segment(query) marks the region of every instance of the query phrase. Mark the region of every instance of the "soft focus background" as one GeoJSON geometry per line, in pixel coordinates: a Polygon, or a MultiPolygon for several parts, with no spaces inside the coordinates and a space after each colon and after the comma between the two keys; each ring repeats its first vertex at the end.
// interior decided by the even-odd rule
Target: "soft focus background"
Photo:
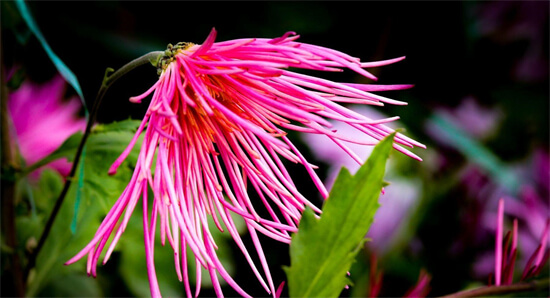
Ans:
{"type": "MultiPolygon", "coordinates": [[[[367,61],[407,56],[405,61],[372,70],[382,84],[415,84],[414,89],[382,93],[388,97],[408,102],[408,106],[389,106],[359,110],[370,115],[402,117],[393,127],[404,128],[406,134],[427,145],[428,149],[413,151],[425,160],[419,163],[395,152],[391,156],[386,178],[390,183],[380,200],[382,204],[369,235],[371,239],[350,273],[355,285],[342,293],[343,297],[368,295],[368,275],[371,255],[375,254],[384,277],[380,296],[401,296],[416,283],[421,268],[431,275],[429,296],[448,294],[469,286],[485,284],[494,269],[493,256],[497,201],[500,197],[506,200],[505,226],[509,229],[513,217],[519,220],[519,245],[518,268],[523,269],[526,259],[536,248],[549,214],[550,165],[549,152],[549,1],[383,2],[136,2],[126,1],[78,2],[27,2],[30,9],[50,46],[75,74],[80,82],[87,105],[91,105],[107,67],[117,68],[148,51],[165,49],[167,44],[182,41],[202,43],[213,26],[218,30],[218,41],[248,37],[277,37],[292,30],[301,35],[299,41],[337,49],[367,61]]],[[[97,280],[85,276],[85,260],[80,261],[70,269],[52,263],[48,279],[37,289],[36,296],[136,296],[149,295],[138,220],[137,228],[126,232],[111,260],[99,268],[97,280]]],[[[75,92],[69,87],[53,87],[57,71],[38,41],[29,31],[12,2],[1,1],[3,62],[11,93],[19,86],[34,84],[31,106],[43,104],[46,97],[75,98],[75,92]]],[[[155,68],[144,66],[121,78],[108,92],[98,115],[98,122],[107,123],[143,116],[147,104],[131,104],[128,97],[144,93],[157,79],[155,68]]],[[[293,139],[310,160],[321,167],[318,173],[329,183],[341,166],[355,167],[351,159],[329,152],[323,142],[295,134],[293,139]]],[[[266,296],[241,255],[230,240],[221,247],[237,282],[253,296],[266,296]]],[[[183,285],[177,282],[171,258],[171,249],[157,244],[157,268],[163,293],[172,296],[183,295],[183,285]]],[[[288,247],[266,238],[264,245],[276,285],[286,279],[281,266],[289,264],[288,247]]],[[[294,177],[306,197],[320,204],[319,196],[302,169],[296,167],[294,177]]],[[[69,258],[91,238],[81,237],[59,250],[69,258]]],[[[367,81],[352,72],[318,75],[338,81],[367,81]]],[[[31,214],[27,196],[33,191],[26,191],[19,201],[18,215],[31,214]]],[[[200,296],[211,296],[215,293],[206,285],[200,296]]],[[[40,126],[39,113],[27,117],[40,126]]],[[[116,199],[116,194],[104,202],[107,209],[116,199]]],[[[362,149],[359,154],[365,158],[370,150],[362,149]]],[[[224,292],[230,297],[234,292],[228,287],[224,292]]]]}

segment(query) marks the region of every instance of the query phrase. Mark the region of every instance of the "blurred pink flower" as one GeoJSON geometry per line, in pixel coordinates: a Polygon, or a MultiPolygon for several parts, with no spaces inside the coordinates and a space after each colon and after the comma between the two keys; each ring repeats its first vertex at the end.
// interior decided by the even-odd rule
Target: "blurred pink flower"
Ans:
{"type": "MultiPolygon", "coordinates": [[[[16,90],[9,95],[8,110],[13,126],[12,132],[19,151],[28,166],[40,160],[53,152],[72,134],[85,129],[86,122],[84,118],[77,116],[82,105],[77,97],[73,97],[66,101],[64,99],[66,84],[61,76],[57,76],[48,82],[40,85],[32,82],[25,82],[16,90]]],[[[54,169],[64,176],[70,172],[71,164],[65,159],[59,159],[48,164],[47,166],[54,169]]]]}
{"type": "MultiPolygon", "coordinates": [[[[187,267],[188,262],[186,250],[191,249],[197,269],[196,296],[200,289],[201,267],[208,270],[217,295],[222,297],[218,274],[242,296],[248,296],[225,270],[217,256],[217,247],[206,218],[211,217],[218,229],[229,232],[244,255],[259,281],[268,293],[276,294],[271,275],[257,232],[281,242],[290,243],[290,232],[295,232],[303,210],[308,206],[321,212],[298,191],[280,158],[304,165],[324,199],[329,194],[310,164],[286,136],[286,130],[326,135],[360,163],[364,161],[347,148],[346,142],[373,145],[393,131],[383,124],[396,119],[372,120],[342,106],[341,101],[374,105],[403,103],[371,93],[371,91],[397,90],[411,87],[407,85],[379,85],[338,83],[291,71],[288,67],[324,71],[341,71],[345,67],[373,80],[377,78],[363,69],[397,62],[403,58],[366,63],[338,51],[295,41],[298,37],[293,31],[274,39],[249,38],[214,43],[217,31],[213,30],[203,44],[180,43],[169,47],[159,63],[160,79],[145,93],[129,100],[137,103],[153,92],[148,111],[132,142],[111,167],[111,175],[127,156],[141,133],[145,130],[143,143],[133,177],[126,189],[106,217],[91,242],[67,263],[73,263],[88,253],[88,272],[95,275],[97,262],[107,241],[117,228],[103,261],[107,261],[126,226],[139,198],[143,198],[143,223],[147,264],[152,297],[161,296],[156,277],[153,255],[156,226],[158,221],[162,245],[167,238],[174,251],[176,273],[185,286],[186,295],[191,296],[187,267]],[[263,277],[257,268],[235,227],[231,213],[236,213],[244,219],[263,270],[263,277]],[[359,138],[351,139],[334,132],[326,118],[342,121],[375,139],[369,142],[359,138]],[[248,193],[248,186],[253,187],[261,202],[253,202],[248,193]],[[148,187],[152,187],[154,196],[151,211],[148,205],[148,187]],[[264,207],[269,218],[260,217],[259,207],[264,207]]],[[[420,158],[398,145],[424,146],[398,133],[394,148],[414,158],[420,158]]]]}
{"type": "MultiPolygon", "coordinates": [[[[496,132],[503,116],[501,111],[496,108],[484,107],[478,103],[478,100],[474,97],[468,96],[463,98],[458,106],[451,108],[435,108],[435,114],[444,119],[454,126],[462,130],[469,135],[479,140],[486,139],[496,132]]],[[[430,121],[426,126],[427,131],[433,139],[443,144],[448,144],[449,142],[447,135],[440,133],[440,128],[430,121]]]]}

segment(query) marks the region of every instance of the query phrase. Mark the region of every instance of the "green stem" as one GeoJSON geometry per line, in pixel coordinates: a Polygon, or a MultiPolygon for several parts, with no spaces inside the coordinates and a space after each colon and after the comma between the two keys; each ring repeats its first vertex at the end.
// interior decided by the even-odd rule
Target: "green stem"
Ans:
{"type": "Polygon", "coordinates": [[[468,290],[466,290],[443,296],[443,298],[456,297],[477,297],[494,296],[514,293],[548,289],[550,289],[550,279],[543,280],[536,280],[529,282],[522,282],[514,284],[509,285],[495,286],[486,286],[479,288],[468,290]]]}
{"type": "MultiPolygon", "coordinates": [[[[25,288],[22,269],[19,252],[17,249],[15,211],[15,170],[18,166],[11,146],[9,126],[9,118],[7,108],[8,93],[5,79],[0,80],[0,99],[1,139],[1,165],[2,169],[1,190],[1,212],[2,236],[5,240],[7,245],[10,249],[11,256],[3,267],[7,269],[8,275],[7,280],[11,285],[6,287],[2,294],[23,297],[25,293],[25,288]]],[[[4,64],[2,51],[0,51],[0,72],[2,76],[6,73],[4,68],[4,64]]],[[[2,39],[0,35],[0,48],[2,39]]]]}
{"type": "MultiPolygon", "coordinates": [[[[75,176],[76,171],[84,149],[85,144],[91,132],[92,127],[95,122],[98,110],[102,100],[109,87],[117,80],[124,75],[137,67],[145,64],[149,62],[155,66],[159,59],[165,53],[162,51],[154,51],[133,60],[115,71],[111,67],[106,70],[104,78],[93,105],[84,134],[80,142],[69,174],[66,178],[64,186],[55,204],[47,221],[42,234],[36,247],[29,257],[24,276],[27,278],[31,270],[36,264],[36,259],[46,240],[50,232],[56,217],[67,194],[70,186],[75,176]]],[[[32,164],[29,168],[36,168],[32,164]]],[[[26,169],[23,173],[30,173],[26,169]]]]}

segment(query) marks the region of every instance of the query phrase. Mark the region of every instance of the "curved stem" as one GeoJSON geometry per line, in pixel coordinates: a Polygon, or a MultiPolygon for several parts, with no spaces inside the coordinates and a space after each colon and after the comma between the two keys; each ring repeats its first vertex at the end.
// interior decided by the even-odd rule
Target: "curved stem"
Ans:
{"type": "Polygon", "coordinates": [[[155,66],[159,59],[165,53],[161,51],[154,51],[133,60],[115,71],[111,68],[107,69],[101,86],[92,107],[90,115],[88,119],[86,128],[77,150],[70,172],[66,178],[63,189],[58,197],[47,221],[42,234],[36,247],[30,255],[24,274],[26,280],[30,271],[36,264],[36,259],[46,240],[50,232],[56,217],[67,194],[71,184],[74,179],[76,171],[84,149],[85,144],[91,132],[92,127],[95,122],[100,105],[103,98],[108,89],[114,82],[127,73],[137,67],[149,62],[155,66]]]}
{"type": "Polygon", "coordinates": [[[509,285],[495,286],[486,286],[479,288],[468,290],[466,290],[443,296],[441,297],[476,297],[493,296],[507,294],[530,291],[548,289],[550,288],[550,278],[545,280],[537,280],[529,282],[522,282],[514,284],[509,285]]]}

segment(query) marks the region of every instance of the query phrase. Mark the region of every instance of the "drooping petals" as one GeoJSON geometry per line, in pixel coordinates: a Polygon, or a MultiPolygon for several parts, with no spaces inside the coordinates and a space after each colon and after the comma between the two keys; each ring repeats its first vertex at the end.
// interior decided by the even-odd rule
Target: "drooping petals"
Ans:
{"type": "MultiPolygon", "coordinates": [[[[320,214],[320,208],[301,194],[283,164],[284,160],[303,165],[324,199],[329,193],[315,172],[316,166],[307,161],[287,135],[289,130],[325,135],[360,163],[364,161],[347,148],[348,143],[370,147],[394,131],[385,125],[399,118],[371,119],[348,109],[343,103],[353,102],[378,106],[403,103],[371,92],[406,89],[412,85],[378,85],[339,83],[290,70],[295,67],[312,71],[341,71],[348,69],[373,80],[378,79],[362,68],[381,66],[399,61],[403,58],[367,63],[338,51],[318,46],[296,42],[299,36],[291,31],[276,39],[254,38],[215,42],[217,31],[213,29],[201,46],[183,42],[169,48],[169,54],[161,59],[159,80],[142,95],[131,97],[132,102],[139,103],[152,93],[148,110],[134,138],[108,172],[113,174],[135,145],[139,135],[144,137],[132,179],[100,226],[91,242],[67,263],[72,263],[88,254],[88,273],[94,274],[97,261],[108,239],[114,238],[107,251],[106,261],[120,238],[139,199],[143,198],[144,215],[143,222],[149,281],[153,298],[160,296],[153,260],[155,233],[159,224],[161,244],[168,242],[174,251],[175,270],[179,280],[185,283],[186,296],[198,295],[202,278],[201,267],[208,271],[217,295],[223,296],[218,275],[243,296],[250,296],[231,277],[217,256],[218,247],[211,233],[214,228],[231,235],[261,285],[273,296],[280,296],[280,287],[277,291],[258,234],[289,244],[291,232],[296,232],[302,211],[308,206],[320,214]],[[362,132],[366,138],[350,138],[335,131],[329,120],[344,122],[362,132]],[[246,247],[232,219],[233,213],[242,216],[254,247],[246,247]],[[196,288],[192,294],[187,264],[197,263],[196,288]],[[154,192],[152,211],[146,208],[148,188],[154,192]],[[193,257],[187,259],[188,249],[193,257]]],[[[425,146],[399,133],[396,137],[396,149],[414,158],[421,159],[404,147],[425,146]]]]}

